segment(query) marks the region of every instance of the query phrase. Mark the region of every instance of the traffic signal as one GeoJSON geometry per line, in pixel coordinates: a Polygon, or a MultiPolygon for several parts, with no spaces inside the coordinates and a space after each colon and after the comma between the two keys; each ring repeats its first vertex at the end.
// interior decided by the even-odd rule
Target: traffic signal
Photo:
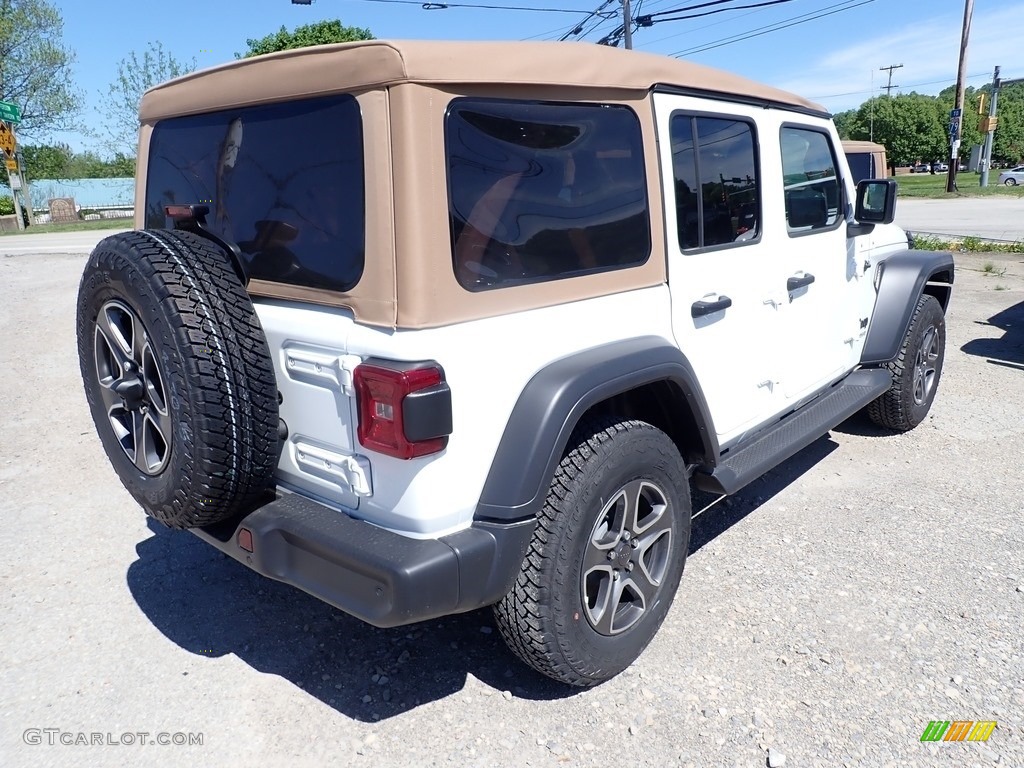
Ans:
{"type": "Polygon", "coordinates": [[[986,94],[983,92],[978,95],[978,115],[984,115],[986,111],[985,106],[986,94]]]}

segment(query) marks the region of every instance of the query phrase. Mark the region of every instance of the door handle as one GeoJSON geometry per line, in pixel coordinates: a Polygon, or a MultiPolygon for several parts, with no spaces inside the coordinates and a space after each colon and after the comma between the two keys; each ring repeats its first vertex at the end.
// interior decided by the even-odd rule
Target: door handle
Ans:
{"type": "Polygon", "coordinates": [[[732,302],[729,297],[724,295],[713,301],[699,300],[691,304],[691,314],[693,318],[704,316],[722,310],[724,310],[732,306],[732,302]]]}
{"type": "Polygon", "coordinates": [[[814,275],[809,273],[805,273],[801,276],[794,276],[787,279],[787,290],[791,292],[807,286],[811,284],[815,281],[814,275]]]}

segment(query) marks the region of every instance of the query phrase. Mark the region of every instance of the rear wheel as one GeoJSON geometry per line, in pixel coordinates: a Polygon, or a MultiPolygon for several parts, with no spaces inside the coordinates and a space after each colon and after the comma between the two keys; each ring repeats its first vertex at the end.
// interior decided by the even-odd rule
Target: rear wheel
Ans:
{"type": "Polygon", "coordinates": [[[917,305],[898,356],[888,367],[892,375],[892,384],[889,390],[869,405],[867,410],[870,418],[879,425],[897,431],[908,431],[922,422],[927,415],[934,399],[942,372],[945,344],[945,317],[941,306],[933,296],[922,295],[917,305]]]}
{"type": "Polygon", "coordinates": [[[220,247],[191,233],[157,230],[119,233],[98,243],[87,264],[79,290],[77,328],[78,350],[86,395],[101,442],[121,482],[149,515],[173,528],[205,526],[229,518],[264,498],[277,462],[278,433],[277,389],[267,343],[248,295],[232,268],[230,257],[220,247]]]}
{"type": "Polygon", "coordinates": [[[614,676],[631,664],[649,643],[666,617],[682,573],[689,543],[691,509],[685,465],[674,443],[662,432],[646,422],[606,419],[589,422],[577,429],[554,478],[520,574],[511,592],[494,608],[498,627],[512,651],[533,668],[559,681],[578,686],[593,686],[614,676]]]}

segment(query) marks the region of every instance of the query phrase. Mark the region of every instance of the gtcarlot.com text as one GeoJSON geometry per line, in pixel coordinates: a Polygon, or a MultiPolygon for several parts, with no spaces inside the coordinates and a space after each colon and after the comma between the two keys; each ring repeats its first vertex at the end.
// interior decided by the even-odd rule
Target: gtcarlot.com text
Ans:
{"type": "Polygon", "coordinates": [[[204,734],[187,732],[152,732],[142,731],[102,732],[69,731],[58,728],[28,728],[23,733],[23,742],[28,745],[69,746],[202,746],[204,742],[204,734]]]}

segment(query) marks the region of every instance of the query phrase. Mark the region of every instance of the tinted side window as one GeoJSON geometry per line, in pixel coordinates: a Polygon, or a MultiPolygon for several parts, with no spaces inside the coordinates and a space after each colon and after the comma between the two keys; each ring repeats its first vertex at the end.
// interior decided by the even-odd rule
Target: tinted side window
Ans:
{"type": "Polygon", "coordinates": [[[757,239],[760,233],[760,195],[753,125],[744,121],[724,118],[675,114],[670,125],[679,244],[682,250],[747,242],[757,239]]]}
{"type": "Polygon", "coordinates": [[[345,95],[242,108],[160,121],[152,131],[146,193],[146,227],[170,227],[163,208],[169,204],[205,204],[211,209],[206,222],[223,238],[239,245],[251,278],[347,292],[359,281],[364,265],[364,170],[361,116],[357,102],[345,95]]]}
{"type": "Polygon", "coordinates": [[[461,99],[453,102],[446,120],[446,152],[448,169],[450,221],[454,271],[462,287],[475,290],[563,278],[644,264],[650,254],[650,234],[641,130],[637,116],[627,107],[613,106],[461,99]]]}
{"type": "Polygon", "coordinates": [[[781,140],[784,183],[785,204],[788,231],[793,234],[829,228],[837,224],[841,216],[840,189],[834,153],[828,135],[817,131],[786,126],[781,129],[781,140]]]}

